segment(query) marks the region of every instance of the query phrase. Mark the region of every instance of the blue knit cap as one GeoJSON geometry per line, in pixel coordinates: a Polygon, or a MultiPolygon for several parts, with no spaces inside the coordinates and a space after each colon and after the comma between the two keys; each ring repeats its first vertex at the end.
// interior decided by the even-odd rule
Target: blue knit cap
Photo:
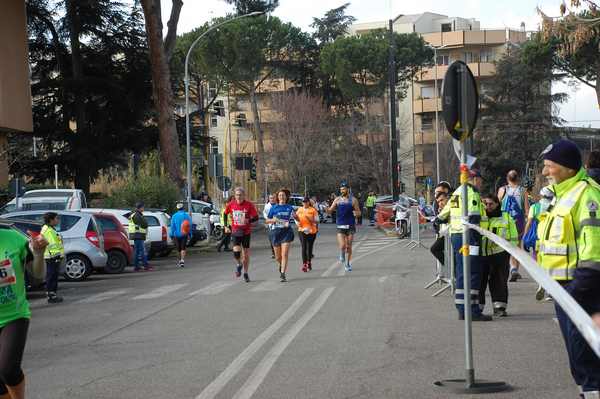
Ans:
{"type": "Polygon", "coordinates": [[[567,168],[577,171],[582,168],[582,158],[580,150],[574,142],[565,139],[561,139],[547,147],[542,153],[543,160],[549,160],[567,168]]]}

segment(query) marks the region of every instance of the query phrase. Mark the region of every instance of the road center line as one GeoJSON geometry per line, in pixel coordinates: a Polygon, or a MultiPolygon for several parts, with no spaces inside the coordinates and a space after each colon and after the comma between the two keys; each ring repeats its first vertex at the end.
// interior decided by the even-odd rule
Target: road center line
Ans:
{"type": "Polygon", "coordinates": [[[335,287],[329,287],[322,293],[306,312],[289,330],[275,345],[265,356],[244,384],[232,399],[250,399],[264,380],[275,363],[288,346],[312,318],[316,315],[326,302],[329,297],[335,289],[335,287]]]}
{"type": "Polygon", "coordinates": [[[196,397],[196,399],[213,399],[225,386],[243,367],[252,357],[300,308],[314,290],[314,288],[309,288],[304,291],[288,309],[270,326],[265,330],[237,357],[233,360],[231,364],[196,397]]]}

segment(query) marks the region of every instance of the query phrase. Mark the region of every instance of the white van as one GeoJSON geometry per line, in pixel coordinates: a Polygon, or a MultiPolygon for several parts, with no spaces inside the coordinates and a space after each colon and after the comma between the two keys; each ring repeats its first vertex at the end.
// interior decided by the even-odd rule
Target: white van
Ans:
{"type": "Polygon", "coordinates": [[[87,208],[87,203],[85,195],[83,191],[78,189],[42,189],[40,190],[31,190],[24,193],[20,200],[20,206],[17,210],[16,198],[7,203],[4,207],[0,208],[0,214],[17,211],[21,211],[48,210],[79,211],[83,208],[87,208]]]}

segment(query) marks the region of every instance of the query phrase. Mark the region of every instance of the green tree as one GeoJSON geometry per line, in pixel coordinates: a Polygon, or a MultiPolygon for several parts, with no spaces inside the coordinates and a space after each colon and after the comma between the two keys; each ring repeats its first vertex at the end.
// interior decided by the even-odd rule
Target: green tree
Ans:
{"type": "Polygon", "coordinates": [[[519,47],[510,47],[505,55],[496,64],[496,73],[490,80],[485,82],[481,96],[482,111],[480,120],[474,134],[475,154],[478,158],[487,181],[492,186],[497,179],[502,179],[510,169],[524,171],[528,162],[534,163],[545,146],[554,140],[559,132],[554,126],[561,123],[555,105],[566,100],[566,93],[551,93],[551,83],[560,77],[554,74],[551,61],[552,52],[550,47],[539,41],[532,40],[519,47]]]}
{"type": "Polygon", "coordinates": [[[58,164],[63,178],[72,178],[76,186],[88,192],[90,183],[100,169],[125,161],[124,150],[142,150],[156,138],[146,123],[148,119],[150,84],[143,22],[139,8],[114,1],[105,0],[90,2],[31,0],[27,5],[29,29],[30,64],[32,68],[32,82],[34,133],[38,138],[39,156],[34,159],[30,150],[32,141],[25,142],[23,138],[16,139],[12,144],[13,173],[26,173],[41,182],[54,175],[54,164],[58,164]]]}
{"type": "Polygon", "coordinates": [[[561,18],[554,19],[545,15],[539,11],[543,18],[542,32],[544,41],[552,46],[554,53],[553,61],[555,66],[596,91],[598,106],[600,106],[600,8],[595,2],[588,0],[571,0],[572,10],[568,10],[564,2],[560,5],[561,18]]]}
{"type": "Polygon", "coordinates": [[[227,3],[235,5],[237,15],[244,15],[253,12],[271,12],[279,6],[279,0],[225,0],[227,3]]]}
{"type": "MultiPolygon", "coordinates": [[[[321,53],[321,69],[332,77],[347,102],[356,104],[369,99],[383,94],[388,82],[389,34],[386,30],[381,29],[372,31],[360,36],[347,36],[339,37],[324,47],[321,53]]],[[[402,34],[394,33],[393,38],[395,49],[394,57],[399,88],[397,92],[399,98],[404,98],[410,81],[423,66],[430,65],[433,54],[432,50],[426,46],[424,40],[416,34],[402,34]]]]}

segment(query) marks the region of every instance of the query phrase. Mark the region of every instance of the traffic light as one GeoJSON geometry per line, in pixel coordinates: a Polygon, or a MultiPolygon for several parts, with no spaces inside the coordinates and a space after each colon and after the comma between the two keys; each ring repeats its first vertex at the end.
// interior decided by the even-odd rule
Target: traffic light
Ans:
{"type": "Polygon", "coordinates": [[[255,180],[257,179],[256,168],[256,159],[254,158],[251,160],[253,161],[250,169],[250,180],[255,180]]]}

